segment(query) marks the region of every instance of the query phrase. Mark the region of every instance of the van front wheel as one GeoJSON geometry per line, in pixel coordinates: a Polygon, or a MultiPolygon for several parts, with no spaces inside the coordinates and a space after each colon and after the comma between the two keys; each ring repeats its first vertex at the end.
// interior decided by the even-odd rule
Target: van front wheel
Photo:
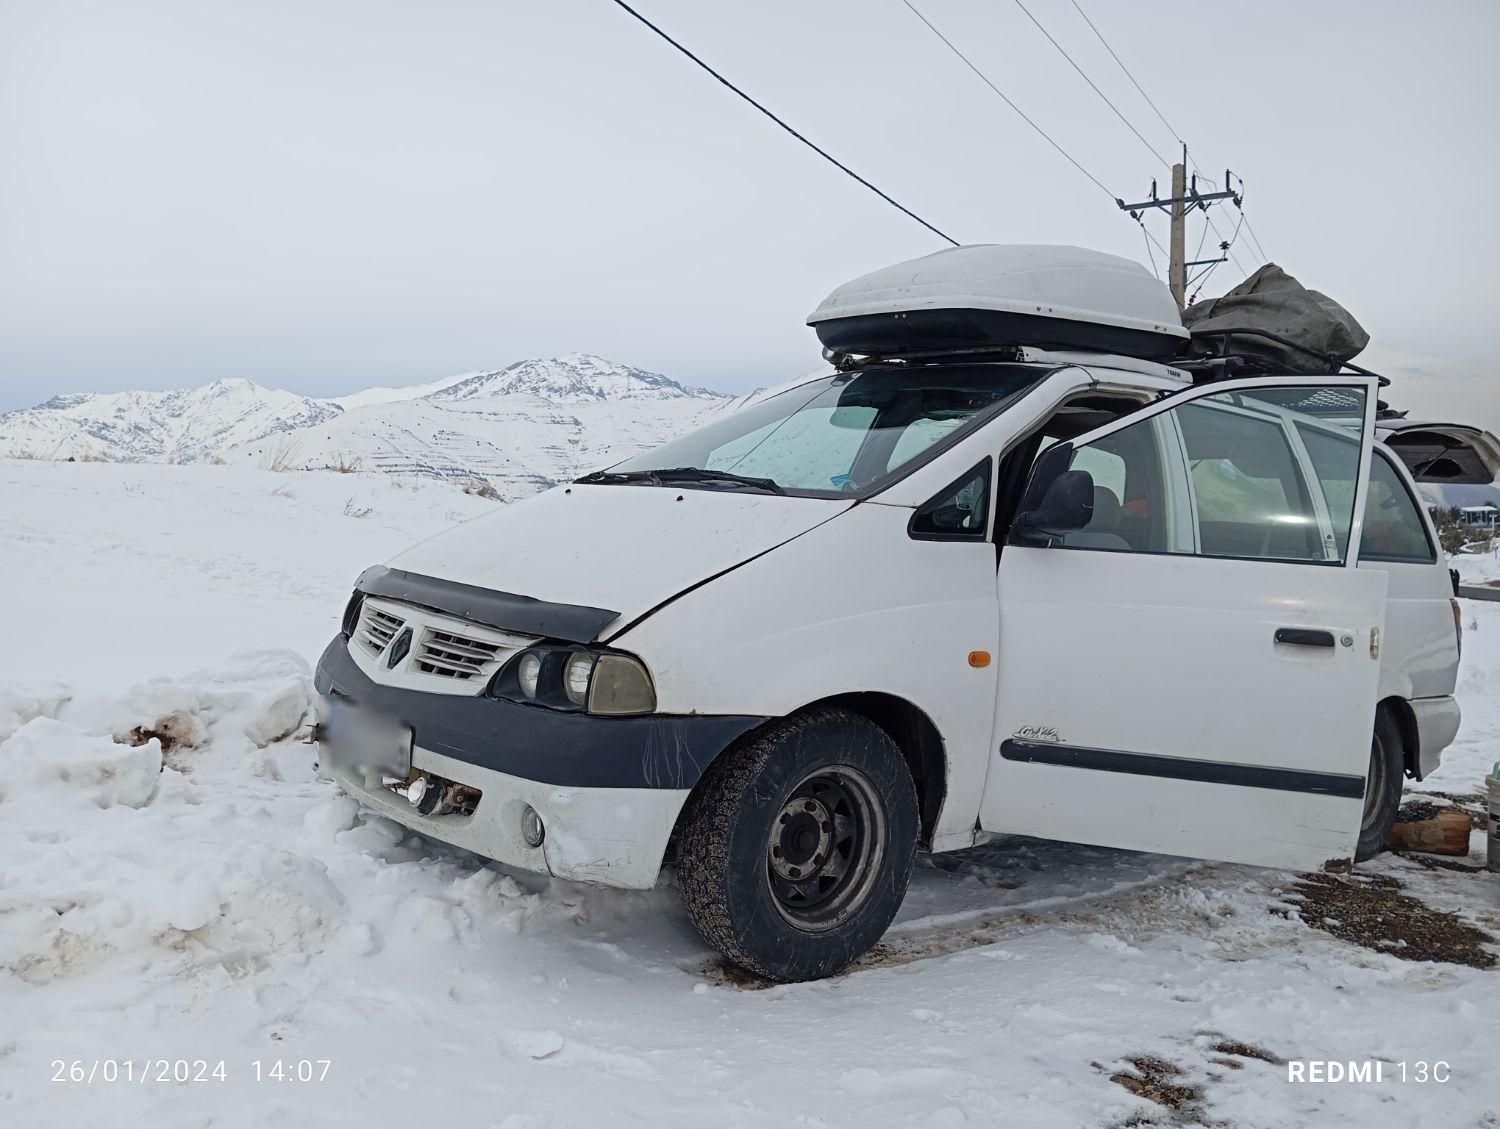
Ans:
{"type": "Polygon", "coordinates": [[[794,981],[814,979],[834,973],[867,951],[885,931],[903,899],[910,876],[919,823],[915,789],[905,761],[888,733],[866,719],[843,709],[820,708],[784,720],[714,763],[690,798],[683,814],[678,855],[679,882],[687,911],[703,938],[734,964],[771,980],[794,981]]]}

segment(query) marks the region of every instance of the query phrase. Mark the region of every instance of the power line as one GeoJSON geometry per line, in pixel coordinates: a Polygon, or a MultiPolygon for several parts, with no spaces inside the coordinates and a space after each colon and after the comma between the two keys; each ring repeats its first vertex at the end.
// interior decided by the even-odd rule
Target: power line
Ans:
{"type": "Polygon", "coordinates": [[[1195,261],[1201,258],[1203,246],[1206,241],[1208,230],[1207,224],[1200,234],[1200,240],[1194,252],[1193,257],[1195,261]]]}
{"type": "Polygon", "coordinates": [[[1071,0],[1073,6],[1137,90],[1176,140],[1181,144],[1185,144],[1175,128],[1170,124],[1102,34],[1075,0],[1071,0]]]}
{"type": "MultiPolygon", "coordinates": [[[[1070,0],[1071,4],[1161,122],[1183,147],[1186,153],[1188,147],[1175,127],[1167,120],[1162,112],[1081,6],[1077,0],[1070,0]]],[[[1232,237],[1226,241],[1209,213],[1205,210],[1204,217],[1208,225],[1219,238],[1221,242],[1227,242],[1231,245],[1227,252],[1238,269],[1248,274],[1231,249],[1236,238],[1232,237]]],[[[1247,225],[1246,229],[1255,244],[1255,249],[1263,261],[1270,261],[1252,226],[1247,225]]],[[[1202,174],[1195,162],[1189,162],[1195,175],[1217,188],[1217,181],[1202,174]]],[[[1241,206],[1240,215],[1244,218],[1244,212],[1241,206]]],[[[1211,269],[1203,275],[1205,280],[1211,269]]],[[[1239,231],[1236,225],[1236,236],[1239,231]]],[[[1199,247],[1201,253],[1202,240],[1199,247]]]]}
{"type": "MultiPolygon", "coordinates": [[[[1031,118],[1012,100],[909,0],[901,0],[924,25],[982,81],[1024,121],[1073,166],[1118,205],[1119,197],[1090,172],[1031,118]]],[[[1160,276],[1151,247],[1152,243],[1165,256],[1170,257],[1169,251],[1152,233],[1145,223],[1136,218],[1147,243],[1148,257],[1151,261],[1153,272],[1160,276]]]]}
{"type": "Polygon", "coordinates": [[[1147,140],[1093,81],[1043,25],[1034,16],[1021,0],[1014,0],[1016,5],[1059,52],[1073,68],[1158,161],[1170,167],[1170,162],[1161,156],[1147,140]]]}
{"type": "MultiPolygon", "coordinates": [[[[1194,280],[1197,284],[1189,301],[1195,301],[1209,277],[1217,267],[1224,261],[1222,257],[1211,264],[1194,280]]],[[[1230,248],[1239,235],[1240,227],[1245,218],[1243,209],[1239,212],[1240,218],[1229,240],[1221,245],[1227,254],[1230,248]]]]}
{"type": "Polygon", "coordinates": [[[1241,216],[1244,221],[1246,230],[1261,258],[1265,261],[1269,262],[1269,257],[1265,252],[1262,244],[1248,219],[1248,215],[1244,211],[1243,207],[1240,207],[1241,216]]]}
{"type": "Polygon", "coordinates": [[[1149,241],[1170,258],[1170,252],[1150,231],[1143,221],[1138,220],[1149,241]]]}
{"type": "MultiPolygon", "coordinates": [[[[1209,213],[1205,212],[1204,218],[1222,242],[1226,243],[1225,252],[1237,268],[1248,277],[1250,273],[1243,265],[1233,251],[1234,236],[1226,240],[1209,213]]],[[[1235,230],[1235,236],[1238,237],[1238,225],[1235,230]]],[[[1239,213],[1243,216],[1243,212],[1239,213]]]]}
{"type": "Polygon", "coordinates": [[[1070,154],[1006,95],[909,0],[901,0],[907,7],[977,76],[1023,120],[1072,165],[1112,200],[1117,200],[1117,196],[1070,154]]]}
{"type": "Polygon", "coordinates": [[[727,88],[808,147],[853,179],[934,234],[956,247],[960,243],[900,203],[793,128],[785,121],[730,81],[686,47],[622,0],[612,0],[615,4],[681,53],[727,88]]]}
{"type": "Polygon", "coordinates": [[[1151,264],[1152,271],[1156,278],[1160,281],[1160,274],[1151,245],[1151,236],[1143,221],[1137,220],[1140,227],[1145,238],[1145,243],[1148,254],[1148,258],[1151,264]]]}

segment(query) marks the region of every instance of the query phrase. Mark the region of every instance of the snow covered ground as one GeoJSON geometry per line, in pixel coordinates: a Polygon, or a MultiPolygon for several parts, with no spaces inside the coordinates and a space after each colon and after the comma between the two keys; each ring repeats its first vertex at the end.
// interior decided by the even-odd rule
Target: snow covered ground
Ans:
{"type": "MultiPolygon", "coordinates": [[[[609,892],[513,874],[364,814],[317,775],[305,733],[309,664],[331,633],[356,573],[414,540],[493,506],[442,482],[328,473],[277,474],[240,467],[0,462],[0,566],[7,645],[0,655],[0,1123],[9,1126],[499,1126],[505,1129],[617,1126],[936,1126],[1500,1126],[1498,974],[1459,963],[1404,960],[1306,925],[1291,904],[1299,876],[1021,839],[919,862],[908,904],[885,943],[851,972],[823,983],[763,989],[720,970],[679,909],[670,875],[650,893],[609,892]],[[1291,1083],[1281,1059],[1383,1060],[1381,1084],[1291,1083]],[[1416,1082],[1417,1064],[1442,1061],[1448,1082],[1416,1082]],[[160,1080],[185,1059],[194,1081],[160,1080]]],[[[1472,795],[1500,749],[1500,604],[1465,604],[1464,733],[1423,790],[1472,795]]],[[[1500,933],[1500,881],[1388,856],[1361,871],[1431,907],[1500,933]]]]}

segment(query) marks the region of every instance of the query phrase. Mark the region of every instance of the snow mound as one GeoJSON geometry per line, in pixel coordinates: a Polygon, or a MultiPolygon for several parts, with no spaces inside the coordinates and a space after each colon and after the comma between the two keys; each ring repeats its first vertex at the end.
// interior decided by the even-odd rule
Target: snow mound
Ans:
{"type": "Polygon", "coordinates": [[[9,803],[57,804],[81,801],[102,809],[121,805],[138,809],[146,804],[154,793],[162,765],[162,747],[154,738],[136,747],[119,744],[109,737],[87,734],[52,718],[36,717],[22,725],[11,737],[0,744],[0,800],[9,803]]]}
{"type": "MultiPolygon", "coordinates": [[[[320,861],[263,841],[248,841],[227,852],[221,829],[225,820],[269,818],[261,803],[220,799],[227,784],[242,796],[264,778],[282,780],[282,757],[311,777],[312,753],[305,744],[284,742],[308,718],[312,691],[307,663],[292,651],[239,653],[215,667],[177,679],[153,679],[116,696],[10,693],[0,707],[0,722],[10,730],[0,743],[0,967],[35,982],[86,971],[112,958],[168,976],[217,967],[235,975],[258,968],[272,955],[317,949],[340,917],[344,900],[320,861]]],[[[353,814],[345,808],[337,818],[352,827],[353,814]]]]}
{"type": "Polygon", "coordinates": [[[0,742],[5,741],[25,724],[35,718],[55,716],[69,696],[67,689],[59,685],[48,688],[27,692],[13,688],[0,686],[0,742]]]}
{"type": "Polygon", "coordinates": [[[311,671],[305,660],[294,652],[277,650],[239,652],[212,669],[193,672],[180,678],[158,678],[139,684],[119,697],[74,699],[60,716],[87,731],[105,733],[129,744],[155,737],[165,745],[193,749],[211,742],[219,753],[231,748],[241,754],[265,747],[294,733],[309,715],[312,698],[311,671]]]}

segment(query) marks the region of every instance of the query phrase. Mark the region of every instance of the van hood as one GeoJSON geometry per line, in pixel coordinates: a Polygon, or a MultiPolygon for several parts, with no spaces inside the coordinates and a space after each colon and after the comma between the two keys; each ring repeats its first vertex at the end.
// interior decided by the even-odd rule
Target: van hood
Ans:
{"type": "Polygon", "coordinates": [[[390,570],[547,603],[612,612],[597,635],[606,638],[673,596],[794,538],[848,509],[852,502],[714,490],[636,485],[572,485],[544,492],[431,537],[388,561],[390,570]]]}

